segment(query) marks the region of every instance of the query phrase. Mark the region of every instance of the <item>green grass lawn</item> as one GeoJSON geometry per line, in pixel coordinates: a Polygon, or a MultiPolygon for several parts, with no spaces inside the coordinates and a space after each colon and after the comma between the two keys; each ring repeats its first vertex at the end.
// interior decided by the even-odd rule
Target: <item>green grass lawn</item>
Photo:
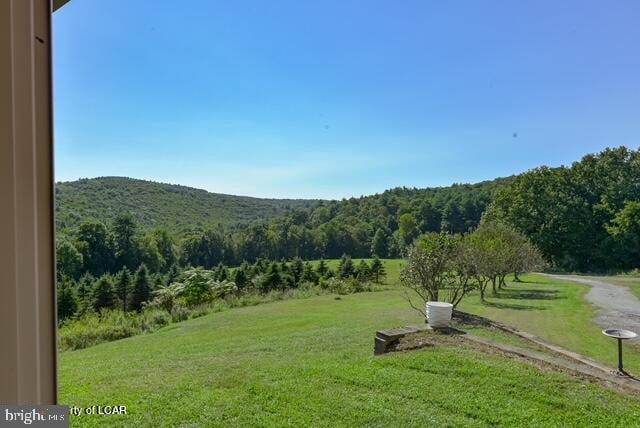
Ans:
{"type": "MultiPolygon", "coordinates": [[[[415,426],[420,425],[449,426],[631,426],[640,420],[640,401],[564,375],[546,372],[518,361],[463,348],[440,346],[416,351],[372,357],[374,330],[419,322],[418,314],[408,308],[397,289],[343,296],[338,301],[333,295],[285,301],[228,310],[166,327],[156,332],[59,355],[60,403],[79,406],[102,405],[128,405],[128,416],[82,416],[72,419],[73,425],[202,426],[290,425],[295,426],[415,426]]],[[[477,296],[470,296],[466,309],[509,321],[539,335],[548,334],[560,340],[552,320],[561,321],[562,307],[568,311],[566,323],[578,332],[581,320],[588,323],[589,310],[580,306],[580,286],[546,282],[539,277],[527,276],[528,282],[511,288],[551,291],[555,299],[491,298],[491,302],[535,307],[527,309],[477,305],[477,296]]],[[[598,345],[604,353],[612,344],[583,338],[572,341],[572,346],[598,345]]],[[[397,277],[399,262],[391,261],[388,268],[390,283],[397,277]]]]}
{"type": "MultiPolygon", "coordinates": [[[[589,289],[588,286],[568,281],[561,281],[538,275],[524,275],[521,284],[509,281],[507,289],[499,290],[499,297],[492,297],[489,292],[486,303],[482,303],[476,294],[469,296],[460,306],[461,310],[484,316],[516,327],[537,335],[563,347],[591,357],[613,367],[617,367],[617,349],[615,341],[602,335],[602,328],[594,322],[595,310],[584,298],[589,289]]],[[[625,367],[635,373],[640,373],[640,351],[637,346],[625,343],[625,367]]]]}

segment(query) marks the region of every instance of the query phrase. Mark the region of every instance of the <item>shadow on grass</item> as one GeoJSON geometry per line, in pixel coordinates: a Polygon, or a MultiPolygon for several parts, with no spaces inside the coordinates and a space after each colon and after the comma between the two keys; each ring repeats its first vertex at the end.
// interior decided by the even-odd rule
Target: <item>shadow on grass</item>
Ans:
{"type": "Polygon", "coordinates": [[[512,288],[506,288],[499,291],[498,298],[516,299],[533,300],[554,300],[564,297],[560,296],[558,290],[544,290],[534,289],[512,288]]]}
{"type": "Polygon", "coordinates": [[[538,280],[521,280],[519,281],[509,281],[516,287],[522,284],[537,284],[546,285],[550,284],[550,281],[538,280]]]}
{"type": "Polygon", "coordinates": [[[486,300],[481,303],[485,306],[501,309],[524,310],[544,310],[547,308],[537,306],[517,304],[499,302],[489,301],[486,300]]]}

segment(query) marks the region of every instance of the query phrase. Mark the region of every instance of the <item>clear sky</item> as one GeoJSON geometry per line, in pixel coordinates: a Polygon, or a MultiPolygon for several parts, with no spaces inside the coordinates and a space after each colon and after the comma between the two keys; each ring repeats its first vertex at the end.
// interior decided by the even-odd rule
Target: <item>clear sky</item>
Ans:
{"type": "Polygon", "coordinates": [[[137,0],[73,0],[54,15],[56,179],[65,181],[85,177],[117,175],[188,185],[216,192],[266,197],[338,198],[375,193],[395,186],[424,187],[476,181],[514,174],[541,165],[564,165],[605,147],[621,145],[637,148],[640,143],[640,1],[425,1],[137,0]]]}

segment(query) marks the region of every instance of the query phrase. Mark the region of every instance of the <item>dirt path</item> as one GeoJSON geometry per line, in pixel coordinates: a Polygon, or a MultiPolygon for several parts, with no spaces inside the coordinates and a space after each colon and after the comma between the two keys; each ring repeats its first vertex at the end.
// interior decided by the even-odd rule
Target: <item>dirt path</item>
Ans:
{"type": "Polygon", "coordinates": [[[604,328],[617,327],[628,329],[635,332],[640,333],[640,300],[635,296],[625,287],[607,282],[597,277],[570,275],[546,275],[550,277],[563,280],[568,280],[588,285],[591,287],[586,296],[587,300],[598,308],[598,312],[596,318],[596,322],[604,328]]]}

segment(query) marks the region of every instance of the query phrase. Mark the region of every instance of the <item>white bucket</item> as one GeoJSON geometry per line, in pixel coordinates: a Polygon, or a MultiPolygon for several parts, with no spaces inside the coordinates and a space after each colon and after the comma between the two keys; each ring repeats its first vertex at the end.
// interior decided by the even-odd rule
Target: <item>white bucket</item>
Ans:
{"type": "Polygon", "coordinates": [[[450,303],[434,301],[429,301],[426,305],[426,312],[428,323],[431,327],[437,328],[441,328],[448,327],[452,316],[453,305],[450,303]]]}

